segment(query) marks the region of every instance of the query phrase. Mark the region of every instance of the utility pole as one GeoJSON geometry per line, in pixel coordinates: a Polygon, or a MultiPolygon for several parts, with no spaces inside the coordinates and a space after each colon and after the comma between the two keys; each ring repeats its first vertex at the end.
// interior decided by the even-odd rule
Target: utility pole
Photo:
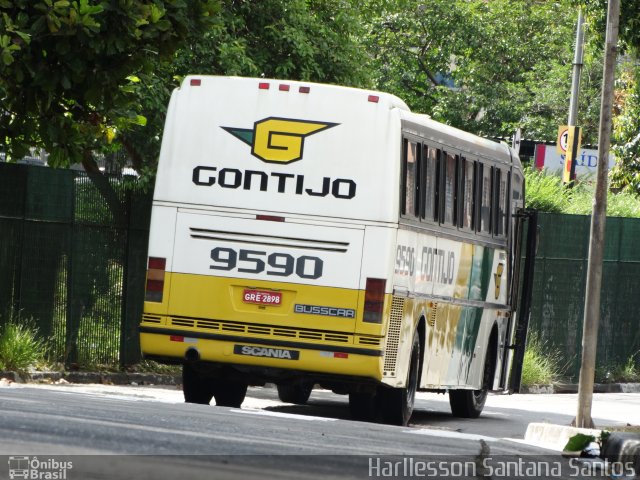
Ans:
{"type": "Polygon", "coordinates": [[[565,166],[563,174],[563,183],[570,185],[575,177],[575,162],[578,155],[578,151],[581,137],[581,128],[576,126],[578,111],[581,72],[583,67],[584,19],[581,8],[578,15],[575,51],[573,65],[572,83],[568,123],[568,139],[565,160],[565,166]]]}
{"type": "Polygon", "coordinates": [[[583,65],[584,50],[583,46],[584,42],[584,19],[582,9],[579,10],[576,38],[575,52],[574,56],[571,93],[570,102],[568,121],[568,126],[575,126],[577,121],[581,73],[583,65]]]}
{"type": "Polygon", "coordinates": [[[608,184],[607,180],[612,118],[613,99],[619,25],[620,0],[608,0],[608,7],[604,65],[599,130],[597,179],[591,225],[584,312],[581,367],[579,380],[578,405],[575,426],[585,428],[594,428],[591,415],[600,306],[607,196],[608,184]]]}

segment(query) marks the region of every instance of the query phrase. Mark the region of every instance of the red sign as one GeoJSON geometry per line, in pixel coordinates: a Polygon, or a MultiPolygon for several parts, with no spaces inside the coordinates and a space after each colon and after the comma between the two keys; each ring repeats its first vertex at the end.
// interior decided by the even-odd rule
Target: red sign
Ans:
{"type": "Polygon", "coordinates": [[[243,302],[248,303],[263,305],[280,305],[282,301],[282,293],[280,292],[267,291],[248,289],[244,289],[243,294],[243,302]]]}

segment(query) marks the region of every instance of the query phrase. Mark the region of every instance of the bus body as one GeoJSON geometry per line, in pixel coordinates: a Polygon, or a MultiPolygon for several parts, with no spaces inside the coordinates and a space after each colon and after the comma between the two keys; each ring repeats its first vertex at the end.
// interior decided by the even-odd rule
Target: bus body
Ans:
{"type": "Polygon", "coordinates": [[[248,384],[275,382],[282,400],[304,404],[314,383],[348,395],[354,417],[407,424],[416,389],[448,391],[454,415],[478,416],[488,390],[506,390],[514,316],[509,290],[512,286],[514,213],[523,206],[523,177],[519,160],[512,149],[412,113],[399,98],[385,93],[303,82],[190,75],[173,93],[168,109],[154,195],[148,255],[147,289],[140,331],[143,355],[162,361],[182,364],[186,401],[240,406],[248,384]]]}

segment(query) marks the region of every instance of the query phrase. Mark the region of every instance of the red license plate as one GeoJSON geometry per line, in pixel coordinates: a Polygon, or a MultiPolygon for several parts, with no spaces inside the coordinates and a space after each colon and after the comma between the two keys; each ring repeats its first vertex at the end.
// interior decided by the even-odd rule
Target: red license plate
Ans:
{"type": "Polygon", "coordinates": [[[243,294],[243,302],[248,303],[263,305],[280,305],[282,301],[282,293],[280,292],[267,291],[248,289],[244,289],[243,294]]]}

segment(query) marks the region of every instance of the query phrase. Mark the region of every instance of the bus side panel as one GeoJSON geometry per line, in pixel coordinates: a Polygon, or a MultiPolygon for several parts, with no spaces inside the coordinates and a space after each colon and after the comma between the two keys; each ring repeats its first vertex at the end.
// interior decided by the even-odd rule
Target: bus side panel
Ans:
{"type": "MultiPolygon", "coordinates": [[[[359,285],[361,291],[365,291],[368,278],[385,279],[392,278],[394,259],[393,254],[398,230],[394,227],[382,227],[366,226],[363,245],[359,285]]],[[[385,321],[381,324],[359,321],[356,326],[356,331],[361,334],[378,335],[386,336],[389,323],[385,321]]],[[[393,290],[392,282],[386,281],[386,299],[385,311],[390,311],[391,294],[393,290]]],[[[388,315],[384,315],[383,319],[388,319],[388,315]]],[[[362,311],[358,317],[362,318],[362,311]]],[[[364,297],[361,302],[364,306],[364,297]]]]}
{"type": "MultiPolygon", "coordinates": [[[[152,211],[150,230],[148,253],[148,257],[159,258],[164,259],[166,263],[165,271],[171,272],[172,267],[176,220],[177,216],[177,208],[154,205],[152,211]]],[[[171,288],[170,278],[165,278],[163,289],[162,302],[157,302],[145,301],[144,306],[144,313],[155,315],[167,315],[171,288]]]]}

